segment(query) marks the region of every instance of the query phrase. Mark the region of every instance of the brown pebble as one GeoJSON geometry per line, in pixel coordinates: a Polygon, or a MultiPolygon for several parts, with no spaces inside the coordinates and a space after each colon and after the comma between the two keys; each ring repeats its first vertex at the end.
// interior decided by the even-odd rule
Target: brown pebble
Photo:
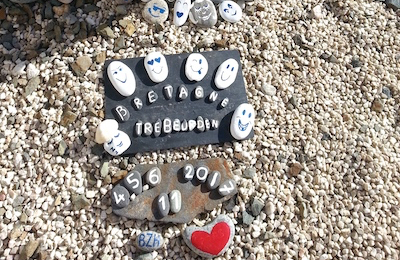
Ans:
{"type": "Polygon", "coordinates": [[[298,175],[301,171],[303,168],[303,167],[299,162],[298,164],[297,162],[292,164],[289,170],[289,174],[290,176],[294,176],[294,177],[298,175]]]}
{"type": "Polygon", "coordinates": [[[227,47],[227,41],[226,39],[223,39],[219,40],[215,40],[214,42],[216,46],[222,48],[227,47]]]}
{"type": "Polygon", "coordinates": [[[0,193],[0,201],[4,201],[6,199],[6,195],[4,193],[0,193]]]}
{"type": "Polygon", "coordinates": [[[126,176],[128,172],[125,170],[121,170],[117,172],[112,178],[112,183],[114,184],[125,177],[126,176]]]}
{"type": "Polygon", "coordinates": [[[373,101],[372,108],[371,107],[372,111],[378,112],[382,112],[383,110],[383,104],[381,100],[380,99],[376,99],[373,101]]]}
{"type": "Polygon", "coordinates": [[[0,20],[5,20],[6,18],[6,9],[2,7],[0,7],[0,20]]]}
{"type": "Polygon", "coordinates": [[[65,14],[69,12],[69,5],[65,4],[64,4],[60,6],[54,6],[53,9],[54,13],[59,16],[63,16],[65,14]]]}
{"type": "Polygon", "coordinates": [[[350,120],[350,116],[347,114],[343,114],[342,117],[344,121],[349,121],[350,120]]]}

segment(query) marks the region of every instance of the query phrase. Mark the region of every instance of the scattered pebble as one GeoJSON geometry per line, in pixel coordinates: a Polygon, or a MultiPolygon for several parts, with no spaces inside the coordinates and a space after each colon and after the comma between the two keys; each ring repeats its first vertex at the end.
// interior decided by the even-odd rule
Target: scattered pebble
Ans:
{"type": "Polygon", "coordinates": [[[25,246],[23,248],[19,256],[19,259],[24,260],[29,260],[33,255],[37,249],[40,243],[40,241],[38,240],[29,240],[25,246]]]}
{"type": "Polygon", "coordinates": [[[297,163],[293,163],[289,169],[289,172],[288,172],[290,176],[296,177],[300,173],[303,168],[303,166],[299,163],[295,162],[297,163]]]}
{"type": "Polygon", "coordinates": [[[264,207],[264,203],[261,199],[257,198],[254,198],[251,206],[252,215],[256,217],[256,216],[260,215],[261,212],[264,207]]]}

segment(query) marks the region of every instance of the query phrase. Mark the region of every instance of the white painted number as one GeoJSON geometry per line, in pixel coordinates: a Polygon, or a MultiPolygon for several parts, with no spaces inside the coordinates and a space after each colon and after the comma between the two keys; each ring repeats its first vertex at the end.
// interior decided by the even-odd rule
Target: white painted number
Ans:
{"type": "Polygon", "coordinates": [[[220,192],[224,193],[225,191],[228,195],[231,191],[233,191],[235,187],[232,181],[229,181],[228,183],[224,185],[220,188],[220,192]],[[228,186],[229,183],[229,188],[228,186]]]}
{"type": "Polygon", "coordinates": [[[160,196],[159,200],[157,201],[160,203],[161,203],[162,210],[166,210],[166,207],[165,196],[160,196]]]}
{"type": "Polygon", "coordinates": [[[215,184],[217,180],[218,176],[218,175],[216,172],[213,176],[212,180],[211,181],[210,185],[212,188],[215,184]]]}
{"type": "Polygon", "coordinates": [[[174,192],[171,197],[170,200],[170,204],[174,204],[175,208],[178,208],[179,206],[180,195],[178,194],[180,194],[179,190],[178,192],[174,192]]]}
{"type": "Polygon", "coordinates": [[[118,204],[122,201],[126,201],[125,200],[124,194],[119,194],[115,192],[114,193],[115,203],[118,204]]]}
{"type": "Polygon", "coordinates": [[[148,174],[149,174],[148,179],[151,185],[155,186],[156,185],[160,182],[160,177],[158,173],[158,169],[157,168],[153,168],[148,174]]]}
{"type": "Polygon", "coordinates": [[[203,181],[206,180],[206,179],[208,175],[208,169],[206,167],[202,166],[198,168],[196,172],[196,176],[199,181],[203,181]]]}
{"type": "Polygon", "coordinates": [[[135,174],[133,173],[131,174],[127,177],[127,182],[130,184],[134,183],[131,187],[133,188],[131,189],[135,189],[138,188],[140,183],[138,179],[136,178],[132,178],[135,174]]]}
{"type": "Polygon", "coordinates": [[[189,164],[190,165],[186,165],[184,168],[184,178],[187,180],[191,180],[193,178],[194,174],[194,168],[193,166],[189,164]]]}

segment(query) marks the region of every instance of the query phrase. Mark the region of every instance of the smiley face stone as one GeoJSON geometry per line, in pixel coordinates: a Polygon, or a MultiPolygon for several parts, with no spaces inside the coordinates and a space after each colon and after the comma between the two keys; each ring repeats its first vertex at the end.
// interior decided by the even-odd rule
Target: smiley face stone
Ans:
{"type": "Polygon", "coordinates": [[[119,61],[113,61],[108,65],[107,70],[107,74],[111,82],[114,87],[120,94],[124,96],[128,96],[132,95],[135,91],[136,87],[136,83],[135,78],[133,73],[129,67],[123,63],[119,61]]]}
{"type": "Polygon", "coordinates": [[[144,60],[144,66],[150,79],[155,83],[159,83],[163,81],[167,78],[168,74],[168,68],[166,60],[164,56],[159,52],[152,52],[147,55],[144,60]]]}
{"type": "Polygon", "coordinates": [[[167,20],[169,11],[168,8],[168,4],[163,0],[150,0],[145,6],[142,12],[143,18],[148,22],[154,24],[158,23],[159,24],[160,24],[167,20]]]}
{"type": "Polygon", "coordinates": [[[215,76],[215,81],[214,79],[215,84],[218,89],[225,89],[227,88],[235,81],[239,66],[238,62],[235,59],[231,58],[225,61],[219,66],[215,76]]]}
{"type": "Polygon", "coordinates": [[[204,78],[208,71],[208,62],[205,57],[201,54],[197,53],[193,53],[188,56],[188,57],[186,61],[185,68],[185,73],[187,78],[192,81],[200,81],[204,78]]]}
{"type": "Polygon", "coordinates": [[[190,20],[195,24],[202,27],[211,27],[215,25],[217,21],[217,13],[214,4],[209,0],[195,0],[191,9],[189,15],[190,20]]]}
{"type": "Polygon", "coordinates": [[[254,123],[255,116],[255,112],[253,108],[250,104],[246,103],[242,103],[244,104],[239,105],[234,112],[231,121],[230,128],[230,132],[233,137],[238,140],[242,140],[246,138],[250,133],[253,127],[254,123]]]}
{"type": "Polygon", "coordinates": [[[111,140],[107,142],[104,143],[104,149],[111,155],[116,156],[120,155],[124,152],[130,147],[131,143],[129,136],[125,133],[119,130],[117,130],[117,131],[112,134],[114,134],[111,140]]]}
{"type": "Polygon", "coordinates": [[[223,1],[219,6],[219,12],[222,18],[227,21],[230,22],[234,23],[239,21],[241,19],[242,15],[242,10],[239,5],[235,2],[228,0],[227,1],[223,1]]]}
{"type": "Polygon", "coordinates": [[[188,17],[190,9],[191,9],[192,5],[190,0],[177,0],[174,5],[174,10],[173,21],[176,26],[182,26],[186,21],[188,17]]]}

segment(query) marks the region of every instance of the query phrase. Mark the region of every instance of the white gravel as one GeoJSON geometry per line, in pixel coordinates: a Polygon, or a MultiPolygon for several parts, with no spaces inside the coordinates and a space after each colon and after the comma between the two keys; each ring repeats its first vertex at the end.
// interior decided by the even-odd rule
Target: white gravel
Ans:
{"type": "MultiPolygon", "coordinates": [[[[102,176],[100,171],[104,159],[93,151],[95,129],[104,117],[104,91],[102,81],[103,63],[97,61],[98,54],[105,51],[106,59],[130,58],[144,56],[151,51],[157,50],[165,54],[222,49],[238,49],[240,53],[249,101],[257,112],[254,139],[246,141],[139,154],[129,160],[126,170],[131,170],[137,163],[165,163],[190,159],[215,157],[226,158],[235,174],[239,193],[233,205],[224,204],[192,222],[202,226],[219,214],[227,214],[235,220],[236,232],[232,246],[220,259],[298,259],[302,260],[347,259],[399,259],[400,229],[400,16],[379,1],[265,1],[257,0],[246,4],[242,20],[235,25],[220,20],[212,29],[200,29],[188,22],[180,28],[175,27],[170,19],[158,30],[141,19],[142,2],[127,6],[128,15],[122,19],[132,20],[137,30],[129,37],[116,19],[111,22],[111,29],[117,37],[125,35],[125,47],[114,53],[114,39],[94,36],[72,42],[74,36],[65,32],[62,43],[51,41],[46,51],[29,60],[21,60],[18,55],[45,38],[46,29],[35,30],[33,26],[13,25],[22,50],[9,50],[0,44],[0,259],[15,259],[30,240],[41,240],[38,251],[52,259],[131,259],[140,255],[133,242],[140,232],[149,229],[159,232],[165,237],[166,244],[153,255],[156,259],[196,259],[180,236],[185,225],[172,225],[123,219],[112,214],[109,194],[111,178],[119,172],[123,158],[110,158],[109,172],[102,176]],[[254,197],[266,202],[266,206],[250,225],[242,224],[243,211],[250,213],[254,197]],[[89,57],[93,62],[84,76],[76,76],[70,66],[81,56],[89,57]],[[68,107],[77,117],[72,123],[62,126],[63,112],[68,107]],[[40,77],[40,83],[31,94],[25,95],[27,84],[36,77],[40,77]],[[86,197],[89,203],[81,209],[76,207],[77,196],[86,197]],[[245,178],[242,173],[251,166],[257,170],[253,178],[245,178]],[[61,139],[67,144],[67,153],[61,157],[58,150],[61,139]],[[296,161],[304,167],[298,175],[290,169],[296,161]],[[226,47],[215,47],[221,39],[227,40],[226,47]]],[[[97,1],[100,11],[87,14],[78,9],[77,18],[97,26],[116,11],[112,1],[97,1]]],[[[34,3],[32,9],[36,24],[44,28],[49,24],[34,3]]],[[[8,15],[7,20],[12,22],[15,17],[8,15]]],[[[61,23],[66,18],[54,18],[61,23]]],[[[0,36],[7,33],[1,27],[0,36]]]]}

